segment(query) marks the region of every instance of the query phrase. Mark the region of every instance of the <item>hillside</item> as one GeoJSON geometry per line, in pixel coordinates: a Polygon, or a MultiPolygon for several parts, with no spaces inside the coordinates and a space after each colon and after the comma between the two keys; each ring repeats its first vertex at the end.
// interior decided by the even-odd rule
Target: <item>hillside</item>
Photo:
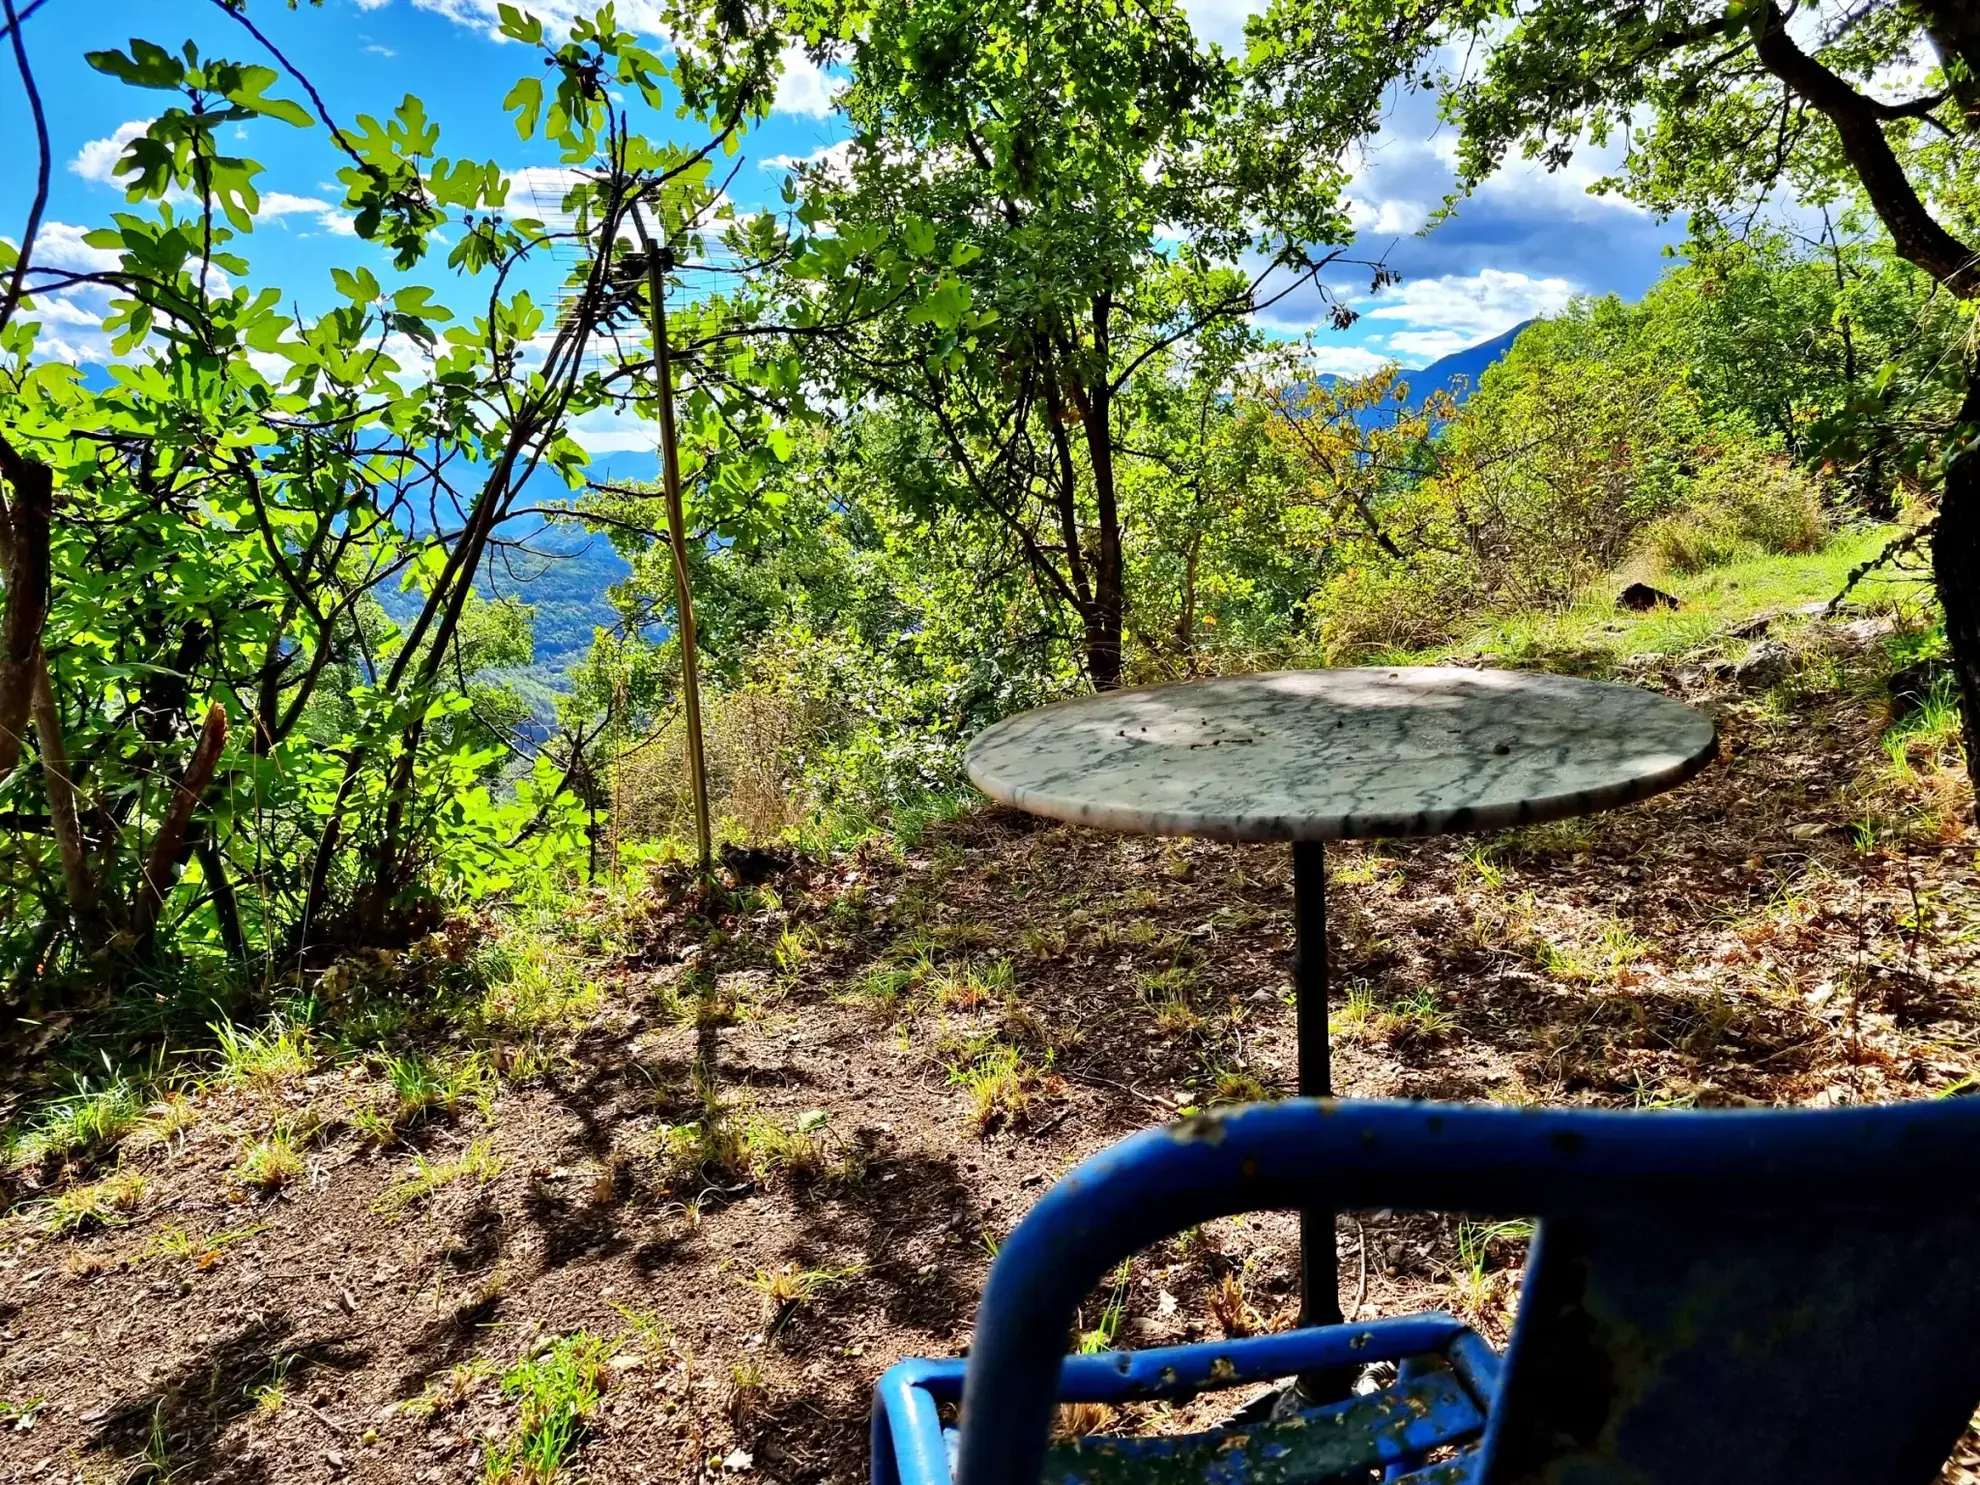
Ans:
{"type": "MultiPolygon", "coordinates": [[[[504,920],[465,917],[404,956],[353,955],[323,979],[324,993],[210,1051],[209,1003],[160,1004],[146,1024],[186,1027],[186,1044],[116,1043],[135,1070],[59,1102],[31,1059],[13,1064],[12,1213],[0,1221],[15,1426],[0,1432],[0,1477],[52,1477],[49,1459],[111,1477],[296,1485],[320,1479],[494,1481],[532,1439],[532,1401],[566,1379],[565,1479],[741,1479],[802,1485],[862,1478],[872,1382],[900,1356],[952,1354],[964,1344],[989,1257],[1048,1183],[1080,1157],[1176,1111],[1284,1092],[1294,1069],[1284,848],[1133,839],[983,807],[891,843],[777,860],[773,880],[704,917],[666,880],[565,896],[504,920]]],[[[1811,557],[1769,560],[1673,583],[1685,607],[1667,617],[1585,613],[1537,647],[1705,707],[1721,728],[1721,759],[1683,789],[1608,814],[1504,833],[1336,847],[1328,910],[1342,992],[1331,1008],[1338,1085],[1346,1095],[1626,1107],[1853,1103],[1955,1092],[1969,1083],[1979,885],[1950,730],[1886,729],[1893,605],[1883,589],[1836,619],[1810,615],[1880,532],[1811,557]]],[[[1159,1345],[1289,1324],[1297,1285],[1291,1219],[1274,1214],[1216,1223],[1152,1247],[1116,1275],[1095,1344],[1159,1345]]],[[[1526,1232],[1381,1210],[1344,1225],[1343,1268],[1357,1317],[1450,1308],[1502,1342],[1523,1264],[1526,1232]]],[[[1130,1405],[1114,1426],[1200,1424],[1236,1405],[1226,1394],[1167,1418],[1130,1405]]],[[[1510,637],[1494,631],[1461,648],[1512,661],[1510,637]]],[[[1970,1482],[1970,1446],[1942,1480],[1970,1482]]]]}

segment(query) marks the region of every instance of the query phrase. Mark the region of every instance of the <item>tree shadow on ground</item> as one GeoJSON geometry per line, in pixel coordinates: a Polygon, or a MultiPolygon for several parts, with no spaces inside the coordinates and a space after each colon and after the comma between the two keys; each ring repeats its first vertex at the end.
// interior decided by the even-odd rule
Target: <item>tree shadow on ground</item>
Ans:
{"type": "Polygon", "coordinates": [[[802,1306],[801,1325],[785,1346],[800,1355],[844,1349],[865,1317],[894,1329],[909,1328],[942,1335],[973,1312],[981,1265],[989,1252],[976,1198],[952,1159],[911,1154],[872,1161],[858,1183],[814,1183],[794,1189],[799,1218],[782,1253],[800,1271],[832,1272],[845,1268],[847,1253],[857,1254],[855,1270],[802,1306]]]}
{"type": "Polygon", "coordinates": [[[268,1461],[259,1454],[246,1454],[223,1445],[230,1427],[256,1407],[255,1390],[272,1383],[293,1391],[321,1371],[348,1372],[364,1367],[373,1353],[350,1345],[350,1334],[296,1339],[292,1321],[251,1324],[200,1350],[141,1391],[111,1403],[84,1443],[84,1452],[112,1454],[141,1470],[149,1466],[154,1478],[195,1478],[209,1485],[255,1485],[269,1477],[268,1461]]]}
{"type": "Polygon", "coordinates": [[[413,1364],[399,1376],[391,1391],[399,1399],[418,1397],[435,1377],[472,1357],[484,1335],[502,1311],[503,1297],[500,1292],[475,1293],[449,1313],[430,1324],[405,1349],[413,1364]]]}

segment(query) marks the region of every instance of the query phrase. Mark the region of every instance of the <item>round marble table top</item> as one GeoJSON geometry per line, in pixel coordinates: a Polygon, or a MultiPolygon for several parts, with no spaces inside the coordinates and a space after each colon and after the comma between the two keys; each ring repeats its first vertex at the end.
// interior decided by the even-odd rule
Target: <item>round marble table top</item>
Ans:
{"type": "Polygon", "coordinates": [[[1010,717],[979,734],[966,751],[967,775],[989,797],[1034,814],[1121,831],[1245,840],[1304,840],[1406,836],[1496,828],[1590,812],[1647,797],[1693,776],[1717,753],[1714,724],[1692,708],[1639,689],[1547,674],[1441,667],[1319,669],[1235,676],[1102,693],[1010,717]]]}

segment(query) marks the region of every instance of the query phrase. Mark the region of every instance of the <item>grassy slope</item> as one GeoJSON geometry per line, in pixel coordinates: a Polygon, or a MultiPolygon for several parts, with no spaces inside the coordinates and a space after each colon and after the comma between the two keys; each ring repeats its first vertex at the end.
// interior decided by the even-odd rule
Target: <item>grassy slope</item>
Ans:
{"type": "MultiPolygon", "coordinates": [[[[1638,614],[1618,610],[1611,597],[1621,578],[1565,612],[1520,615],[1497,622],[1462,643],[1426,652],[1422,660],[1469,658],[1593,674],[1611,673],[1635,656],[1679,657],[1709,649],[1737,654],[1744,644],[1729,640],[1728,632],[1763,614],[1785,615],[1788,629],[1810,617],[1801,611],[1842,594],[1854,569],[1877,556],[1899,532],[1889,526],[1840,532],[1822,551],[1801,556],[1767,557],[1687,576],[1658,576],[1655,585],[1680,600],[1681,608],[1638,614]]],[[[1916,574],[1886,572],[1865,579],[1849,594],[1850,605],[1921,613],[1930,593],[1916,574]]]]}

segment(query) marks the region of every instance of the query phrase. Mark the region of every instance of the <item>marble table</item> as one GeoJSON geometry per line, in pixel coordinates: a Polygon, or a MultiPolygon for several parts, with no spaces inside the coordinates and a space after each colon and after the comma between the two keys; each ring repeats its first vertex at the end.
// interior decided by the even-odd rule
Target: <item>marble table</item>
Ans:
{"type": "MultiPolygon", "coordinates": [[[[1718,750],[1713,723],[1690,707],[1638,689],[1554,675],[1447,667],[1327,669],[1232,676],[1093,695],[1010,717],[979,734],[966,751],[967,776],[992,799],[1041,816],[1125,832],[1293,843],[1294,971],[1299,1095],[1329,1097],[1323,841],[1495,829],[1591,812],[1636,801],[1678,784],[1702,769],[1718,750]]],[[[1302,1324],[1340,1322],[1333,1213],[1307,1212],[1301,1230],[1302,1324]]]]}

